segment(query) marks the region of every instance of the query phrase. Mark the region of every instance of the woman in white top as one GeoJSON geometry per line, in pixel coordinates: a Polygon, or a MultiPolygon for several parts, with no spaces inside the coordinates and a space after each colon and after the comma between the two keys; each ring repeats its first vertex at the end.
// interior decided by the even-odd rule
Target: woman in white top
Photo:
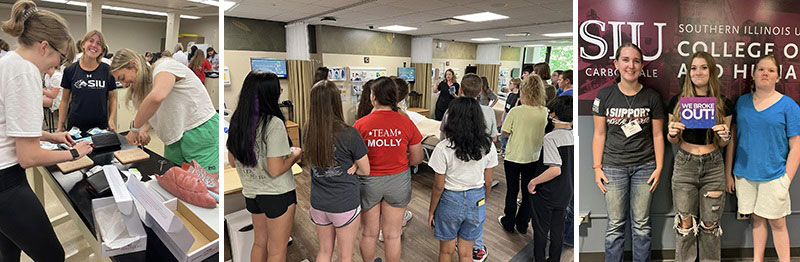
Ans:
{"type": "Polygon", "coordinates": [[[62,95],[62,89],[60,85],[63,75],[61,67],[53,67],[45,71],[44,81],[43,100],[43,106],[50,109],[52,113],[59,109],[60,104],[62,95]]]}
{"type": "Polygon", "coordinates": [[[194,160],[213,174],[218,173],[218,115],[214,109],[205,87],[197,76],[186,66],[171,58],[161,58],[148,68],[144,56],[129,49],[121,49],[114,54],[111,67],[113,75],[117,81],[130,88],[126,101],[133,103],[138,110],[126,138],[131,145],[146,145],[150,140],[148,132],[151,127],[165,144],[164,157],[175,164],[188,163],[194,160]]]}
{"type": "Polygon", "coordinates": [[[0,207],[0,261],[20,261],[21,250],[34,261],[64,261],[65,255],[63,248],[59,242],[41,203],[32,191],[26,179],[25,168],[40,166],[47,166],[85,156],[93,150],[88,143],[74,143],[66,133],[53,134],[42,131],[43,114],[42,99],[42,72],[59,65],[71,58],[73,42],[63,18],[51,12],[38,9],[31,0],[19,0],[12,6],[9,20],[2,22],[2,31],[18,40],[18,48],[9,52],[0,59],[0,207]],[[40,148],[40,140],[70,145],[74,147],[67,151],[50,151],[40,148]]]}

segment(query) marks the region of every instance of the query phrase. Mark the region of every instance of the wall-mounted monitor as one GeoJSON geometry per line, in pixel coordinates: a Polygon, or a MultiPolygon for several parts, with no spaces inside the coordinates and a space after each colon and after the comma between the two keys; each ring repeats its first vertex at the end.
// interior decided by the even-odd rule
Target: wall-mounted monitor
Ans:
{"type": "Polygon", "coordinates": [[[397,76],[409,82],[411,82],[415,81],[415,68],[411,67],[398,67],[398,71],[397,76]]]}
{"type": "Polygon", "coordinates": [[[255,71],[256,70],[260,70],[272,72],[276,74],[280,78],[287,78],[287,71],[286,60],[282,59],[264,58],[251,58],[251,70],[255,71]]]}

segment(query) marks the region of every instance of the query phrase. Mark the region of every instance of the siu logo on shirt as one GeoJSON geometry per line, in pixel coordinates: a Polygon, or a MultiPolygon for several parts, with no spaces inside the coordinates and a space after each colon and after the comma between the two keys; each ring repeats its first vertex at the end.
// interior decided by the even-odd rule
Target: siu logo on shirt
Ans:
{"type": "MultiPolygon", "coordinates": [[[[105,81],[99,80],[89,79],[91,80],[85,80],[81,79],[73,83],[73,88],[76,89],[105,89],[105,81]]],[[[91,74],[86,76],[91,77],[91,74]]]]}

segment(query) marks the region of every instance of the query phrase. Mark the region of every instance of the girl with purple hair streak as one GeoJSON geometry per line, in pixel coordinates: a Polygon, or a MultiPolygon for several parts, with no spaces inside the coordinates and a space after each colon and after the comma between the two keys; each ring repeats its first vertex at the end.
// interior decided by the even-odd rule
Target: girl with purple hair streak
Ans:
{"type": "Polygon", "coordinates": [[[245,78],[236,109],[231,119],[227,144],[229,163],[236,168],[243,186],[242,193],[245,197],[246,208],[252,215],[255,237],[251,253],[251,261],[286,261],[287,244],[291,231],[297,202],[293,177],[291,170],[292,165],[300,159],[301,153],[300,148],[291,148],[284,123],[285,119],[278,104],[281,89],[278,78],[274,73],[263,71],[252,71],[245,78]]]}

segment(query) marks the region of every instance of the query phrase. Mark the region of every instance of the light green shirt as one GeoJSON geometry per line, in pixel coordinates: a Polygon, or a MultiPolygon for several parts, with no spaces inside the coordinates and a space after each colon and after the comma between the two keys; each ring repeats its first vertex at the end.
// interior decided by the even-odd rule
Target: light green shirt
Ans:
{"type": "Polygon", "coordinates": [[[521,105],[512,108],[506,116],[505,121],[502,126],[502,131],[510,134],[505,153],[505,161],[510,161],[515,163],[524,164],[534,162],[538,160],[542,147],[544,134],[548,113],[546,107],[538,106],[521,105]]]}
{"type": "Polygon", "coordinates": [[[291,169],[276,177],[269,176],[268,170],[268,163],[267,158],[272,157],[287,157],[290,152],[290,148],[286,128],[283,121],[276,117],[272,117],[265,128],[261,128],[259,123],[257,134],[254,140],[255,142],[254,148],[258,164],[254,167],[246,167],[236,159],[236,168],[241,180],[243,188],[242,193],[246,198],[255,198],[256,195],[277,195],[285,193],[295,189],[295,186],[291,169]],[[266,132],[266,142],[262,138],[263,132],[266,132]]]}

